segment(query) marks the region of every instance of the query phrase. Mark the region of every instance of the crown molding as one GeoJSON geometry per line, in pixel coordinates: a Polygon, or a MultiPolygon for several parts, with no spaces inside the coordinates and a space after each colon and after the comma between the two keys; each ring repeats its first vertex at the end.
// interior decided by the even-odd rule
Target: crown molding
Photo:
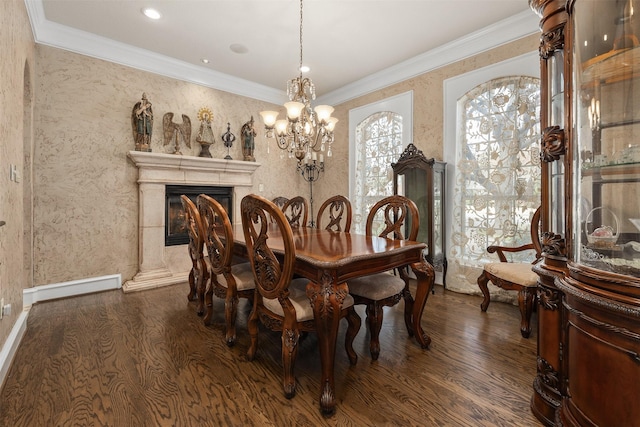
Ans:
{"type": "Polygon", "coordinates": [[[359,80],[334,91],[318,97],[318,102],[330,105],[338,105],[350,100],[384,88],[447,65],[481,53],[491,49],[539,32],[539,17],[531,11],[525,11],[472,33],[446,44],[359,80]]]}
{"type": "Polygon", "coordinates": [[[143,49],[135,47],[93,34],[46,20],[42,0],[25,0],[26,5],[35,41],[40,44],[51,46],[145,71],[247,97],[272,103],[279,104],[286,98],[286,92],[205,68],[197,66],[143,49]]]}
{"type": "MultiPolygon", "coordinates": [[[[137,48],[83,31],[52,22],[46,19],[42,0],[24,0],[36,43],[50,46],[123,65],[160,75],[275,104],[280,104],[287,98],[284,91],[194,65],[143,49],[137,48]]],[[[535,13],[525,11],[444,45],[376,73],[319,97],[317,102],[332,105],[338,105],[344,102],[403,81],[532,34],[539,32],[539,18],[535,13]]]]}

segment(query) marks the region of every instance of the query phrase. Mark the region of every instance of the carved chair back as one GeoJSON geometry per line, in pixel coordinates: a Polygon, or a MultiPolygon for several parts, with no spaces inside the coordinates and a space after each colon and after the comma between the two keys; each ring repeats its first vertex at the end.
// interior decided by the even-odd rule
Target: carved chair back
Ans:
{"type": "Polygon", "coordinates": [[[272,200],[272,201],[281,211],[284,206],[289,200],[288,198],[282,196],[278,196],[273,199],[272,200]]]}
{"type": "Polygon", "coordinates": [[[206,246],[212,272],[217,275],[221,274],[225,275],[230,273],[231,263],[233,256],[233,234],[232,227],[227,212],[221,204],[211,197],[204,194],[200,194],[197,199],[198,207],[204,229],[204,242],[206,246]]]}
{"type": "Polygon", "coordinates": [[[185,224],[189,238],[188,249],[189,255],[192,261],[192,267],[189,274],[189,279],[190,291],[188,295],[189,300],[194,299],[196,296],[204,298],[204,288],[208,273],[204,257],[204,231],[201,217],[196,206],[190,198],[185,195],[181,195],[181,201],[184,211],[185,224]]]}
{"type": "Polygon", "coordinates": [[[328,230],[349,232],[350,230],[352,218],[352,207],[350,201],[345,197],[341,195],[335,195],[324,202],[318,211],[316,227],[322,228],[322,220],[326,209],[328,216],[328,224],[324,228],[328,230]]]}
{"type": "Polygon", "coordinates": [[[368,215],[366,225],[366,234],[398,240],[416,240],[419,229],[419,212],[414,202],[406,197],[399,195],[394,195],[385,198],[376,203],[371,209],[368,215]],[[374,223],[381,220],[383,226],[374,230],[374,223]]]}
{"type": "Polygon", "coordinates": [[[256,287],[261,297],[272,299],[283,296],[293,276],[293,268],[296,252],[291,227],[283,212],[273,203],[262,197],[255,195],[247,195],[241,202],[241,216],[243,228],[249,259],[252,265],[256,287]],[[276,238],[281,239],[285,253],[278,257],[269,246],[269,242],[276,238]],[[270,236],[269,230],[279,229],[279,237],[270,236]]]}
{"type": "Polygon", "coordinates": [[[296,196],[285,203],[281,210],[284,213],[285,217],[292,228],[306,227],[308,219],[308,202],[303,196],[296,196]]]}

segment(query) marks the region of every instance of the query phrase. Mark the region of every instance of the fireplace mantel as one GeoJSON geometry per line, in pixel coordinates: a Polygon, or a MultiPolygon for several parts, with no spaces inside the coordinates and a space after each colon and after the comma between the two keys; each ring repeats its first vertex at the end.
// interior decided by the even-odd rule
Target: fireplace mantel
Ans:
{"type": "Polygon", "coordinates": [[[132,279],[124,283],[123,292],[138,291],[187,281],[190,265],[187,249],[185,245],[164,247],[165,222],[164,211],[166,185],[200,185],[233,187],[233,217],[235,222],[240,221],[240,203],[243,197],[251,192],[253,185],[253,175],[260,163],[148,152],[130,151],[128,156],[138,168],[139,202],[139,271],[132,279]]]}

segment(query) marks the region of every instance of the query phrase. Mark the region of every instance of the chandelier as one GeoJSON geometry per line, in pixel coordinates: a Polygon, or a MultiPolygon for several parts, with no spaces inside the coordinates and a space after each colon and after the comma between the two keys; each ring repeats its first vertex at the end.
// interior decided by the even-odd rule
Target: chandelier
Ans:
{"type": "Polygon", "coordinates": [[[324,152],[328,158],[332,156],[331,144],[334,140],[334,127],[338,120],[330,115],[335,109],[328,105],[319,105],[312,109],[310,101],[315,100],[315,87],[311,79],[303,76],[303,1],[300,0],[300,75],[287,82],[287,93],[289,101],[283,104],[286,109],[286,119],[278,119],[278,111],[260,111],[265,127],[265,137],[270,138],[275,138],[279,148],[288,152],[289,157],[294,157],[298,160],[298,164],[315,164],[319,157],[320,164],[324,163],[324,152]]]}

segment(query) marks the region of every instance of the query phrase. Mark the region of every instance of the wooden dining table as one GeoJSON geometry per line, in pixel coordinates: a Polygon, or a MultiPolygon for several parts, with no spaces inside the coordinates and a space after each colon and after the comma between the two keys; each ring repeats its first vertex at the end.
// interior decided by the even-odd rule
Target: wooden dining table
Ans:
{"type": "MultiPolygon", "coordinates": [[[[307,293],[313,308],[321,359],[321,372],[322,378],[319,402],[322,414],[329,415],[334,414],[336,405],[335,397],[334,366],[336,346],[341,308],[347,289],[347,280],[410,265],[417,279],[417,284],[411,321],[407,326],[409,336],[414,336],[423,349],[429,347],[431,340],[421,327],[421,318],[429,295],[434,285],[435,274],[432,266],[424,259],[423,251],[426,247],[425,243],[405,240],[394,240],[380,237],[344,232],[338,232],[308,227],[292,229],[296,249],[295,274],[311,280],[307,286],[307,293]]],[[[247,258],[248,257],[242,225],[234,225],[234,254],[247,258]]],[[[276,253],[284,248],[278,246],[279,239],[274,238],[272,249],[276,253]]]]}

